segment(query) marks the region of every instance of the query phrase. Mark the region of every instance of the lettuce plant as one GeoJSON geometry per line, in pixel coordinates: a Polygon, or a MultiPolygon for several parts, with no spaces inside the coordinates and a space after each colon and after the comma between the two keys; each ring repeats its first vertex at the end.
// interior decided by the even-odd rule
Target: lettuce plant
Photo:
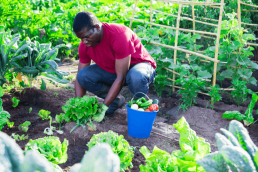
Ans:
{"type": "Polygon", "coordinates": [[[251,139],[246,128],[238,121],[232,120],[229,125],[229,130],[221,129],[224,135],[216,133],[215,137],[217,143],[218,151],[212,153],[207,155],[202,159],[196,162],[199,164],[207,171],[226,172],[232,171],[235,172],[241,171],[246,172],[254,172],[258,170],[258,149],[251,139]]]}
{"type": "Polygon", "coordinates": [[[29,121],[25,121],[24,123],[19,125],[18,128],[20,130],[24,132],[27,132],[29,128],[29,125],[32,123],[29,121]]]}
{"type": "Polygon", "coordinates": [[[76,127],[80,126],[84,127],[85,123],[91,127],[93,126],[92,120],[97,122],[101,122],[103,119],[105,115],[105,113],[108,108],[105,104],[98,104],[98,101],[96,97],[90,97],[85,95],[84,97],[70,98],[62,108],[65,114],[64,115],[64,120],[67,122],[75,121],[77,125],[70,131],[72,132],[76,127]]]}
{"type": "Polygon", "coordinates": [[[14,97],[12,99],[13,105],[12,105],[14,108],[17,107],[20,101],[20,100],[14,97]]]}
{"type": "Polygon", "coordinates": [[[102,132],[98,134],[94,134],[91,139],[88,143],[87,145],[89,148],[89,150],[96,145],[102,143],[106,143],[110,145],[114,153],[118,155],[120,159],[120,171],[124,172],[128,167],[133,168],[132,159],[134,155],[134,147],[130,146],[128,142],[123,138],[123,135],[119,135],[111,130],[107,132],[102,132]]]}
{"type": "Polygon", "coordinates": [[[0,131],[1,131],[3,127],[7,122],[9,117],[10,118],[11,117],[9,113],[9,112],[3,110],[2,104],[2,102],[3,104],[2,99],[0,99],[0,131]]]}
{"type": "Polygon", "coordinates": [[[258,96],[256,94],[252,94],[252,99],[245,113],[246,114],[242,114],[238,111],[227,111],[223,113],[223,118],[231,119],[235,119],[234,118],[240,121],[244,120],[244,124],[248,126],[252,124],[254,121],[253,115],[252,114],[254,106],[258,99],[258,96]]]}
{"type": "Polygon", "coordinates": [[[38,151],[41,155],[47,159],[52,163],[57,164],[61,164],[66,162],[68,157],[67,152],[68,142],[65,138],[62,144],[58,137],[50,136],[48,137],[41,138],[34,140],[29,139],[31,140],[25,145],[25,152],[29,150],[33,150],[38,151]]]}
{"type": "Polygon", "coordinates": [[[175,124],[172,125],[179,131],[180,135],[179,143],[181,150],[174,151],[170,154],[156,147],[154,147],[152,154],[146,146],[141,147],[140,151],[144,156],[146,160],[146,166],[140,165],[141,172],[164,171],[185,171],[183,172],[193,171],[204,172],[204,169],[200,165],[195,162],[201,159],[210,152],[210,145],[202,138],[196,135],[195,131],[191,130],[189,126],[184,117],[183,117],[175,124]]]}

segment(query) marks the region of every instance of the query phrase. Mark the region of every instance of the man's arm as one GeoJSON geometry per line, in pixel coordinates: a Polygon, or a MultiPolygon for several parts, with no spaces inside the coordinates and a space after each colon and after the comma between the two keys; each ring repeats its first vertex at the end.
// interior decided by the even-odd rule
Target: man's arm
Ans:
{"type": "Polygon", "coordinates": [[[122,59],[116,59],[115,64],[115,68],[117,76],[116,80],[114,82],[111,87],[107,96],[104,101],[104,104],[108,106],[112,103],[112,102],[117,96],[121,90],[124,85],[124,84],[126,80],[126,76],[130,66],[131,56],[131,55],[128,56],[122,59]]]}
{"type": "MultiPolygon", "coordinates": [[[[86,91],[79,83],[77,79],[77,77],[76,75],[75,86],[74,84],[75,92],[75,96],[78,97],[83,97],[85,95],[86,91]]],[[[78,67],[78,71],[77,75],[79,73],[79,71],[85,67],[89,66],[91,63],[84,63],[86,64],[79,62],[78,67]]]]}

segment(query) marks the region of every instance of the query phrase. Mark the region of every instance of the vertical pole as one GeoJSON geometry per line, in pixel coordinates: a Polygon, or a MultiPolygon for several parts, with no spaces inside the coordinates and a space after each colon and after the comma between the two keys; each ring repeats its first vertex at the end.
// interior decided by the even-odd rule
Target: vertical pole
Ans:
{"type": "MultiPolygon", "coordinates": [[[[220,5],[220,11],[219,20],[217,34],[216,42],[215,57],[214,66],[213,77],[213,81],[212,86],[214,87],[216,84],[216,80],[217,64],[218,56],[219,44],[221,29],[222,18],[223,12],[223,5],[222,5],[220,5]]],[[[221,3],[223,4],[224,2],[224,0],[221,0],[221,3]]],[[[211,102],[213,105],[213,101],[211,98],[211,102]]]]}
{"type": "Polygon", "coordinates": [[[150,0],[150,29],[152,27],[151,22],[152,24],[152,0],[150,0]]]}
{"type": "Polygon", "coordinates": [[[240,0],[238,0],[238,7],[237,11],[238,19],[238,25],[240,29],[241,27],[241,5],[240,0]]]}
{"type": "MultiPolygon", "coordinates": [[[[179,4],[179,8],[178,12],[177,23],[176,28],[179,28],[180,26],[180,20],[181,12],[182,4],[179,4]]],[[[179,30],[176,30],[175,46],[176,48],[178,43],[178,38],[179,30]]],[[[174,64],[176,65],[177,50],[175,48],[174,51],[174,64]]],[[[173,73],[173,79],[174,81],[175,79],[175,73],[173,73]]],[[[173,86],[175,86],[175,82],[173,81],[173,86]]],[[[175,91],[175,87],[173,87],[173,92],[175,91]]],[[[175,69],[172,70],[175,72],[175,69]]]]}
{"type": "Polygon", "coordinates": [[[135,0],[135,5],[134,5],[132,17],[130,23],[129,28],[131,28],[133,19],[134,19],[134,16],[137,4],[137,0],[135,0]]]}
{"type": "MultiPolygon", "coordinates": [[[[195,30],[195,17],[194,10],[194,6],[192,3],[192,11],[193,25],[193,30],[195,30]]],[[[194,41],[194,50],[196,53],[196,45],[194,41]]],[[[193,32],[193,35],[195,35],[195,32],[193,32]]]]}

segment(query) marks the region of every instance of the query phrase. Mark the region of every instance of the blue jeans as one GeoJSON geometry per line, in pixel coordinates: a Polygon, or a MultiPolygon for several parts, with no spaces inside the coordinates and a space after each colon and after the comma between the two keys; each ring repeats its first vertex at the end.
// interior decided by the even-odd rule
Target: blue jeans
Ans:
{"type": "MultiPolygon", "coordinates": [[[[116,79],[117,77],[116,73],[110,73],[102,69],[98,66],[98,65],[95,64],[88,66],[80,70],[77,76],[77,79],[79,83],[84,89],[93,93],[94,94],[106,89],[107,87],[111,87],[113,83],[116,79]]],[[[142,92],[146,94],[148,93],[149,89],[149,85],[154,82],[155,76],[155,69],[148,63],[143,62],[145,63],[139,63],[132,66],[130,68],[126,76],[126,81],[125,86],[128,86],[130,91],[133,95],[138,92],[142,92]]],[[[141,97],[145,95],[141,94],[138,94],[134,96],[140,98],[141,97]]]]}

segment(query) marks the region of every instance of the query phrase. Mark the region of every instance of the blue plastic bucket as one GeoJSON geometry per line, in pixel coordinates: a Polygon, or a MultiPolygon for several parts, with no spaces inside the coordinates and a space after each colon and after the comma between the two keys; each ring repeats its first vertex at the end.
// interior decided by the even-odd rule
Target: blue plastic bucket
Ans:
{"type": "Polygon", "coordinates": [[[132,109],[127,105],[126,104],[127,109],[128,127],[128,134],[133,137],[138,138],[148,138],[151,132],[152,128],[156,115],[158,111],[149,112],[145,111],[140,111],[132,109]]]}

